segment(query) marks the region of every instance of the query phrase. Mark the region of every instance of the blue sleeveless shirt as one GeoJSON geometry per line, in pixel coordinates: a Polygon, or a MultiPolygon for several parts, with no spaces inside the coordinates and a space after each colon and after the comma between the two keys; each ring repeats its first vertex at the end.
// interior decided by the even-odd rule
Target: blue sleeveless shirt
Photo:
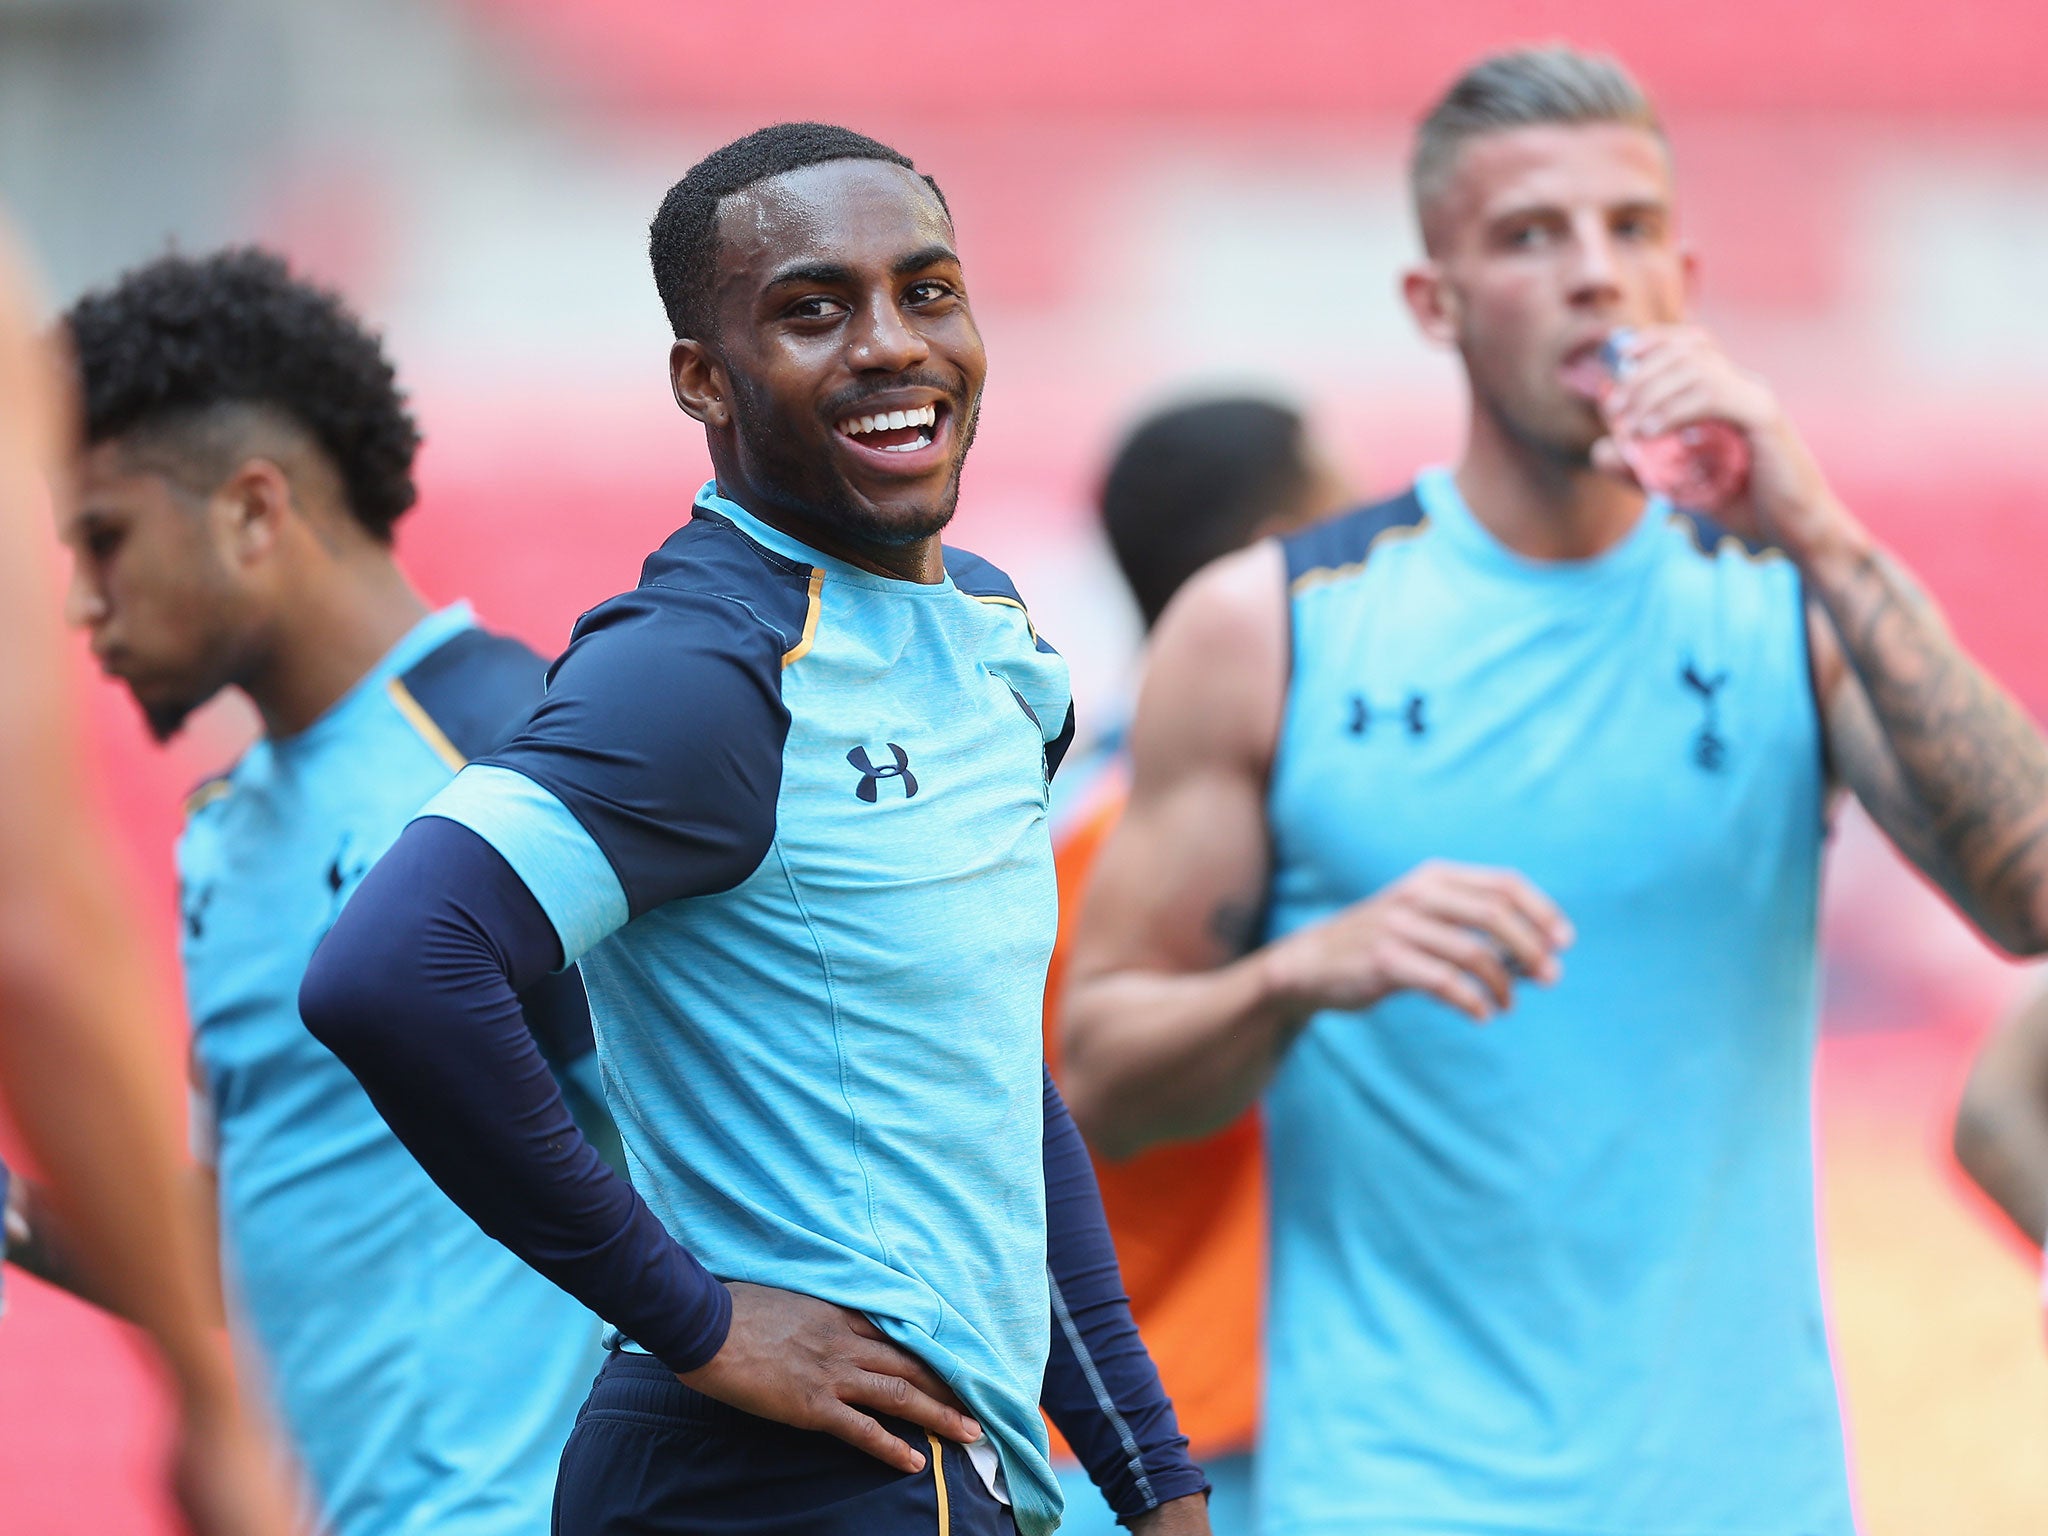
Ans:
{"type": "Polygon", "coordinates": [[[1515,868],[1557,900],[1579,932],[1554,989],[1519,983],[1513,1010],[1483,1028],[1421,994],[1315,1018],[1286,1056],[1267,1099],[1274,1263],[1260,1498],[1262,1532],[1611,1533],[1632,1536],[1833,1536],[1853,1530],[1817,1269],[1810,1108],[1816,1025],[1816,913],[1825,788],[1797,571],[1656,500],[1622,543],[1586,562],[1530,562],[1492,538],[1439,469],[1403,495],[1286,540],[1294,660],[1269,800],[1274,853],[1269,929],[1276,938],[1328,917],[1433,858],[1515,868]]]}

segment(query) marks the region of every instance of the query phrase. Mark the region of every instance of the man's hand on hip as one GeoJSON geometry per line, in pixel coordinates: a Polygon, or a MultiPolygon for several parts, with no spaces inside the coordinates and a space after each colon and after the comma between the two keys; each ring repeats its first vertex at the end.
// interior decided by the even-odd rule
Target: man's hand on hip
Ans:
{"type": "Polygon", "coordinates": [[[981,1430],[938,1376],[919,1359],[891,1342],[864,1316],[816,1298],[754,1284],[728,1283],[734,1308],[725,1345],[703,1366],[678,1378],[688,1386],[749,1413],[793,1426],[828,1433],[910,1475],[924,1470],[928,1457],[882,1426],[872,1414],[885,1413],[962,1444],[980,1439],[981,1430]]]}

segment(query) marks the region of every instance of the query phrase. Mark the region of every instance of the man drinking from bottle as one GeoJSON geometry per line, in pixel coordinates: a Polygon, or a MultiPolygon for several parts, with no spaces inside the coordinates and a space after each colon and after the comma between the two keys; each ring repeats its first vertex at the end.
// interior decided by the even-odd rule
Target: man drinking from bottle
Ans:
{"type": "Polygon", "coordinates": [[[1384,502],[1225,559],[1188,584],[1159,623],[1132,738],[1134,788],[1081,920],[1065,1008],[1066,1092],[1091,1141],[1114,1156],[1221,1125],[1265,1095],[1274,1255],[1256,1521],[1263,1534],[1848,1536],[1853,1524],[1816,1270],[1810,1134],[1819,861],[1830,796],[1844,788],[1985,935],[2016,954],[2048,949],[2048,748],[2015,705],[1952,640],[1933,606],[1839,500],[1769,390],[1685,320],[1695,262],[1676,234],[1670,157],[1652,106],[1616,63],[1554,48],[1495,56],[1467,71],[1423,121],[1412,166],[1424,251],[1403,292],[1425,335],[1460,354],[1473,402],[1463,456],[1384,502]],[[1676,505],[1641,484],[1669,472],[1721,492],[1715,506],[1676,505]]]}

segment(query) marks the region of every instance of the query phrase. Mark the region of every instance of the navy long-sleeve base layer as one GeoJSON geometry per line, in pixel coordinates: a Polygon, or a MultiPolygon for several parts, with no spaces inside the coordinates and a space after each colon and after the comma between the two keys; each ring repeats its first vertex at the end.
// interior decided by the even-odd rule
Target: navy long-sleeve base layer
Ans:
{"type": "MultiPolygon", "coordinates": [[[[309,977],[306,1016],[363,1079],[426,1165],[495,1233],[679,1372],[708,1359],[729,1325],[721,1278],[779,1286],[857,1309],[940,1373],[986,1428],[1023,1536],[1044,1536],[1059,1511],[1038,1404],[1043,1390],[1105,1428],[1073,1428],[1135,1508],[1200,1488],[1148,1368],[1151,1400],[1118,1401],[1120,1362],[1140,1358],[1111,1266],[1048,1278],[1047,1127],[1038,1023],[1056,899],[1044,814],[1048,779],[1072,730],[1064,666],[1037,637],[1008,580],[976,558],[949,551],[943,583],[901,583],[843,565],[768,528],[707,486],[693,521],[649,560],[639,588],[584,617],[526,733],[457,777],[362,888],[309,977]],[[515,987],[578,960],[636,1195],[584,1148],[506,1007],[515,987]],[[482,875],[455,822],[498,861],[482,875]]],[[[1100,1212],[1091,1198],[1059,1201],[1057,1219],[1100,1212]]]]}

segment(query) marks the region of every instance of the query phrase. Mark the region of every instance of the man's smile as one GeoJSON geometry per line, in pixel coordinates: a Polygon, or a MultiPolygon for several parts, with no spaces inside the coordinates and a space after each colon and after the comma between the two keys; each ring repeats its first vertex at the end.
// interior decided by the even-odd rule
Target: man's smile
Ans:
{"type": "Polygon", "coordinates": [[[892,478],[919,478],[949,466],[955,454],[955,409],[949,400],[933,397],[929,391],[893,391],[871,396],[837,420],[834,437],[863,475],[883,474],[892,478]]]}

